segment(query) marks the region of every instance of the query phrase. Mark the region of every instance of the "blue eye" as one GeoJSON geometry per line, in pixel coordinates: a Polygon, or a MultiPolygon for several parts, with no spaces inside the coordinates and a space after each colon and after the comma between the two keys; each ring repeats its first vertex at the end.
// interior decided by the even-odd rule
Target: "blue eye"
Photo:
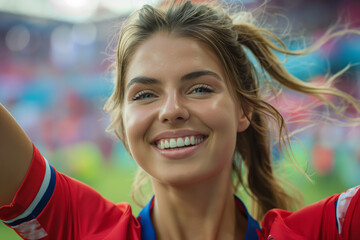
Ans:
{"type": "Polygon", "coordinates": [[[191,92],[191,93],[198,94],[212,93],[213,91],[209,86],[205,85],[201,85],[199,86],[198,86],[194,88],[193,89],[191,92]]]}
{"type": "Polygon", "coordinates": [[[143,91],[141,91],[137,93],[132,99],[133,101],[142,100],[143,100],[154,97],[155,95],[149,92],[143,91]]]}

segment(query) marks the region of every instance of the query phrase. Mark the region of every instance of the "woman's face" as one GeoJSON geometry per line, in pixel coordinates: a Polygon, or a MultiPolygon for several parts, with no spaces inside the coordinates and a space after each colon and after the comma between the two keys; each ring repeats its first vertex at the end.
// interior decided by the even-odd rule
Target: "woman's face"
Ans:
{"type": "Polygon", "coordinates": [[[229,91],[224,72],[216,55],[202,44],[192,39],[176,37],[162,33],[157,33],[140,45],[134,54],[128,68],[125,83],[125,97],[123,118],[125,138],[128,144],[130,152],[137,163],[151,176],[162,183],[176,185],[189,184],[223,174],[231,174],[231,162],[235,147],[237,131],[243,131],[248,126],[248,122],[241,111],[239,103],[235,102],[229,91]]]}

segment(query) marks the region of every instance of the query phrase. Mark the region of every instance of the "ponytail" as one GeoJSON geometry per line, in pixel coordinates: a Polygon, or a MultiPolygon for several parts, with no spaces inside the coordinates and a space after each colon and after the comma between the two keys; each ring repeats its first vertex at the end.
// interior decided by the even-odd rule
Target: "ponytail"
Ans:
{"type": "MultiPolygon", "coordinates": [[[[291,196],[279,185],[279,181],[274,175],[271,158],[270,146],[271,142],[270,136],[271,132],[268,125],[269,121],[274,120],[277,125],[278,133],[276,134],[280,152],[292,160],[291,147],[289,141],[289,134],[284,119],[277,109],[262,98],[259,93],[258,79],[256,79],[256,71],[250,62],[245,62],[247,68],[252,69],[252,82],[255,82],[254,88],[243,91],[238,89],[238,96],[243,105],[251,107],[244,108],[245,113],[251,109],[252,115],[249,128],[245,131],[237,134],[237,141],[236,152],[239,156],[234,156],[233,170],[237,177],[236,188],[240,185],[246,185],[243,181],[241,166],[239,159],[244,161],[247,171],[247,186],[250,191],[250,195],[253,199],[253,209],[257,219],[261,219],[267,211],[273,208],[279,208],[289,210],[294,210],[302,204],[301,193],[294,191],[296,197],[291,196]]],[[[360,118],[349,118],[344,114],[344,110],[332,103],[325,95],[333,95],[341,98],[345,100],[360,113],[360,107],[353,97],[337,89],[331,87],[331,83],[335,77],[330,79],[325,83],[322,86],[304,82],[291,75],[275,55],[273,50],[286,54],[299,55],[311,52],[322,45],[328,40],[336,36],[347,33],[348,32],[338,32],[330,33],[322,38],[319,42],[307,49],[295,52],[287,50],[285,45],[281,40],[271,33],[265,30],[245,23],[233,26],[237,34],[237,40],[241,49],[244,47],[250,50],[260,65],[261,69],[265,70],[269,77],[282,86],[298,92],[311,95],[321,100],[335,111],[335,113],[344,119],[355,122],[360,118]],[[270,39],[278,43],[281,47],[273,43],[270,39]]],[[[360,33],[352,30],[351,33],[360,33]]]]}

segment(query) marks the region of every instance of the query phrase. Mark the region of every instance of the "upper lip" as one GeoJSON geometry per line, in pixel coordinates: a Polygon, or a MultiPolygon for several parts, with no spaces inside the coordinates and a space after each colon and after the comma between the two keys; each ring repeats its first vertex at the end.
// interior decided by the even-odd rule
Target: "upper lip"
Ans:
{"type": "Polygon", "coordinates": [[[153,144],[162,139],[171,138],[176,138],[188,136],[202,135],[207,136],[207,134],[205,134],[199,131],[193,130],[186,129],[182,130],[169,130],[161,132],[154,137],[151,142],[153,144]]]}

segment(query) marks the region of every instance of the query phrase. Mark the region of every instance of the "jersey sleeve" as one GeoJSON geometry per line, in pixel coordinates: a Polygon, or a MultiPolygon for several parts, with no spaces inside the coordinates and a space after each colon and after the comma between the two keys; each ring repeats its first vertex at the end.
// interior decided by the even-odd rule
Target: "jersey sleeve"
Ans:
{"type": "Polygon", "coordinates": [[[294,213],[278,209],[270,210],[265,216],[262,222],[262,229],[261,231],[262,239],[272,239],[280,240],[285,239],[289,240],[294,239],[317,239],[331,239],[335,240],[352,239],[358,239],[360,235],[360,190],[359,192],[360,186],[358,186],[344,192],[344,193],[334,195],[318,202],[310,205],[294,213]]]}
{"type": "Polygon", "coordinates": [[[360,186],[358,186],[348,190],[340,195],[337,200],[335,205],[336,213],[336,220],[338,232],[341,239],[359,239],[360,235],[360,186]]]}
{"type": "Polygon", "coordinates": [[[136,219],[132,214],[130,205],[126,203],[116,205],[110,201],[104,198],[92,188],[78,181],[56,171],[47,161],[34,146],[34,155],[28,172],[21,186],[17,192],[11,204],[4,206],[0,208],[0,219],[7,225],[15,230],[22,238],[31,240],[40,239],[105,239],[139,239],[140,233],[140,225],[136,219]]]}

